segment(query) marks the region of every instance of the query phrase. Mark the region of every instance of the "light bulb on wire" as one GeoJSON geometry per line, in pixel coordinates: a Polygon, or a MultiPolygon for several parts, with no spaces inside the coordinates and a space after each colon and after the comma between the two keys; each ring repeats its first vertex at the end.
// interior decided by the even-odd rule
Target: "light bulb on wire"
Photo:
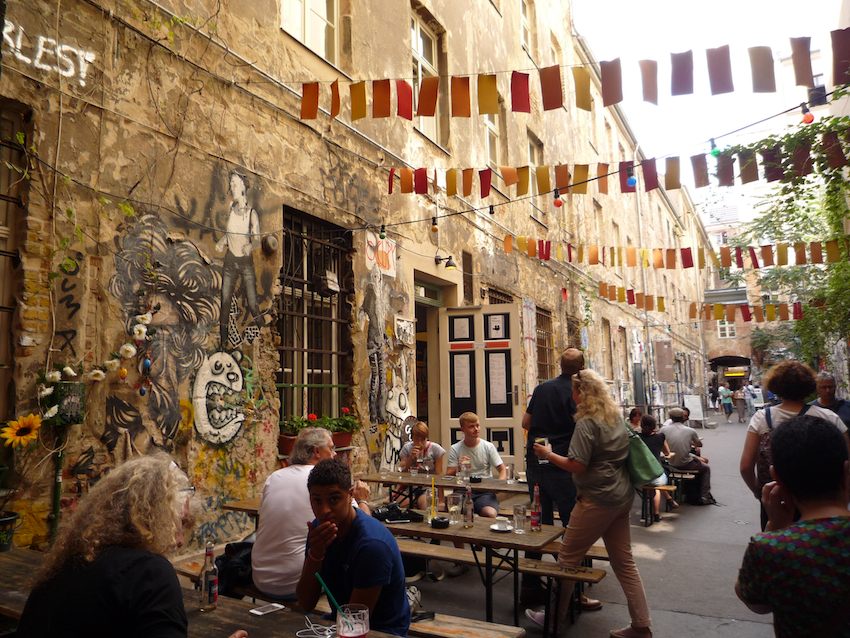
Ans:
{"type": "Polygon", "coordinates": [[[386,238],[386,228],[384,224],[382,224],[380,228],[379,236],[381,240],[386,238]]]}
{"type": "Polygon", "coordinates": [[[814,120],[814,116],[811,112],[806,103],[801,103],[802,121],[805,124],[811,124],[814,120]]]}
{"type": "Polygon", "coordinates": [[[629,188],[634,188],[637,184],[637,179],[634,174],[634,167],[627,167],[626,171],[627,173],[627,178],[626,183],[629,188]]]}
{"type": "Polygon", "coordinates": [[[493,204],[492,203],[489,207],[489,215],[493,216],[495,213],[495,208],[493,204]]]}
{"type": "Polygon", "coordinates": [[[717,146],[714,138],[710,138],[710,144],[711,148],[710,153],[715,158],[719,156],[720,154],[720,150],[717,146]]]}
{"type": "Polygon", "coordinates": [[[563,202],[560,198],[560,192],[558,188],[555,188],[553,193],[554,197],[553,205],[557,208],[559,208],[563,206],[563,202]]]}
{"type": "Polygon", "coordinates": [[[437,233],[439,229],[438,226],[436,217],[432,217],[432,221],[431,230],[432,233],[437,233]]]}

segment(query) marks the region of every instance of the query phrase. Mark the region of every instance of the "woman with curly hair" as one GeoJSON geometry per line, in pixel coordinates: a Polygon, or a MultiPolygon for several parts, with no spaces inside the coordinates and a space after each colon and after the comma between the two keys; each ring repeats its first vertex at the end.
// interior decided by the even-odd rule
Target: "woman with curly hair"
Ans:
{"type": "MultiPolygon", "coordinates": [[[[631,620],[631,626],[609,632],[612,638],[634,638],[651,636],[650,616],[644,588],[631,551],[629,516],[634,496],[626,464],[629,451],[628,432],[623,423],[619,408],[612,399],[605,381],[593,370],[583,370],[573,376],[573,398],[578,407],[575,416],[576,425],[566,457],[553,453],[549,445],[534,444],[534,454],[571,473],[578,496],[562,541],[558,562],[563,567],[579,567],[590,546],[601,537],[609,554],[611,566],[626,596],[631,620]]],[[[534,623],[542,625],[544,620],[543,612],[529,610],[525,613],[534,623]]],[[[569,596],[568,588],[564,588],[561,596],[569,596]]]]}
{"type": "MultiPolygon", "coordinates": [[[[19,638],[124,636],[181,638],[187,636],[188,623],[184,607],[182,590],[173,567],[164,555],[183,543],[183,528],[189,520],[189,481],[166,454],[157,454],[127,461],[98,482],[80,502],[47,555],[26,605],[16,634],[19,638]]],[[[248,634],[240,629],[229,638],[245,638],[248,634]]]]}
{"type": "Polygon", "coordinates": [[[814,371],[806,364],[793,360],[788,360],[778,364],[769,370],[766,376],[765,387],[782,399],[778,405],[766,406],[754,414],[749,423],[739,466],[740,473],[747,486],[759,502],[760,510],[761,528],[764,532],[768,517],[761,500],[763,487],[772,480],[769,471],[771,463],[770,450],[771,433],[773,429],[796,416],[805,414],[821,418],[834,425],[847,437],[847,427],[835,413],[819,406],[806,404],[806,398],[816,392],[816,380],[814,371]]]}

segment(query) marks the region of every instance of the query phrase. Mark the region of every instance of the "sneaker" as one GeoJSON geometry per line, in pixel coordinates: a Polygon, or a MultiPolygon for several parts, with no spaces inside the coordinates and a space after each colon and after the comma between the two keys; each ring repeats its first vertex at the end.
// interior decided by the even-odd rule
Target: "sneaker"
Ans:
{"type": "Polygon", "coordinates": [[[541,610],[540,611],[529,608],[525,610],[525,615],[531,622],[540,627],[544,627],[545,619],[545,611],[541,610]]]}
{"type": "Polygon", "coordinates": [[[662,519],[660,515],[659,514],[655,514],[654,516],[653,514],[653,522],[660,522],[662,519]]]}
{"type": "Polygon", "coordinates": [[[652,634],[651,629],[647,627],[640,630],[636,629],[630,626],[617,630],[611,630],[609,636],[612,638],[651,638],[652,634]]]}

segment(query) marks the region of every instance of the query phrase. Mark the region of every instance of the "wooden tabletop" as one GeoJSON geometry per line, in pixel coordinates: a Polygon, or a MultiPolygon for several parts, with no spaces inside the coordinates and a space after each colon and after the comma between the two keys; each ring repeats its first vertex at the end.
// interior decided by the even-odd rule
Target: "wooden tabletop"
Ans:
{"type": "MultiPolygon", "coordinates": [[[[262,616],[251,615],[248,610],[266,604],[262,602],[252,603],[220,596],[216,610],[209,612],[198,612],[198,594],[195,590],[183,588],[184,604],[189,622],[188,635],[192,638],[225,638],[238,629],[246,629],[251,638],[261,638],[285,635],[295,635],[296,631],[306,628],[305,614],[290,608],[262,616]]],[[[32,578],[43,560],[44,553],[15,548],[7,552],[0,552],[0,615],[17,620],[21,616],[30,591],[32,578]]],[[[311,613],[308,618],[314,623],[327,626],[333,624],[311,613]]],[[[390,635],[371,630],[369,636],[380,638],[390,635]]]]}
{"type": "MultiPolygon", "coordinates": [[[[370,473],[356,477],[360,480],[367,482],[426,487],[430,487],[433,477],[435,486],[439,488],[449,488],[461,490],[465,490],[467,483],[459,484],[455,476],[440,475],[440,476],[421,473],[415,475],[405,472],[387,472],[385,473],[370,473]]],[[[476,483],[470,482],[469,485],[473,492],[489,492],[528,495],[528,487],[526,483],[513,483],[509,484],[504,480],[485,478],[480,482],[476,483]]]]}
{"type": "Polygon", "coordinates": [[[257,516],[259,511],[260,499],[259,497],[250,498],[230,501],[223,505],[221,509],[226,510],[244,512],[252,516],[257,516]]]}
{"type": "Polygon", "coordinates": [[[495,523],[495,519],[476,516],[472,528],[464,528],[462,523],[443,529],[432,528],[429,523],[385,523],[386,527],[395,535],[414,536],[467,543],[501,549],[538,551],[563,534],[563,526],[543,525],[540,532],[528,532],[524,534],[517,534],[512,532],[495,532],[489,527],[495,523]]]}

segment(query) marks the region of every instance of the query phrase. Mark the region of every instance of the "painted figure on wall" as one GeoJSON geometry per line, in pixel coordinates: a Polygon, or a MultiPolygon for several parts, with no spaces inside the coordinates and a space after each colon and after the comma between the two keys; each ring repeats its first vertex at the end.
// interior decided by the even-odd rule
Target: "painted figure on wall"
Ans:
{"type": "Polygon", "coordinates": [[[380,269],[374,267],[370,272],[369,280],[366,286],[361,312],[368,318],[367,339],[367,352],[370,368],[369,407],[370,423],[387,423],[386,403],[387,399],[387,390],[385,361],[387,305],[387,293],[385,292],[380,269]]]}
{"type": "MultiPolygon", "coordinates": [[[[116,240],[115,273],[109,284],[109,291],[121,304],[127,333],[131,335],[136,316],[158,305],[149,328],[155,329],[147,347],[152,363],[150,370],[151,387],[145,404],[152,421],[158,426],[159,433],[149,433],[155,445],[170,448],[181,422],[180,387],[200,367],[206,356],[204,345],[211,330],[218,318],[217,292],[221,286],[221,277],[215,268],[211,267],[192,242],[170,237],[164,223],[156,215],[143,215],[116,240]]],[[[114,444],[137,421],[134,416],[127,414],[107,422],[106,439],[114,444]]],[[[128,384],[135,380],[135,374],[130,374],[128,384]]],[[[119,409],[116,415],[125,413],[119,409]]]]}
{"type": "Polygon", "coordinates": [[[259,309],[253,252],[260,244],[260,230],[259,217],[255,209],[249,204],[247,194],[248,186],[246,177],[233,170],[229,175],[229,189],[232,199],[230,206],[225,235],[215,244],[216,251],[225,253],[222,271],[221,299],[219,320],[220,324],[220,351],[226,351],[237,347],[241,341],[231,311],[234,293],[237,283],[241,282],[242,288],[250,318],[256,327],[254,331],[249,331],[249,341],[257,335],[259,328],[265,326],[266,322],[259,309]]]}

